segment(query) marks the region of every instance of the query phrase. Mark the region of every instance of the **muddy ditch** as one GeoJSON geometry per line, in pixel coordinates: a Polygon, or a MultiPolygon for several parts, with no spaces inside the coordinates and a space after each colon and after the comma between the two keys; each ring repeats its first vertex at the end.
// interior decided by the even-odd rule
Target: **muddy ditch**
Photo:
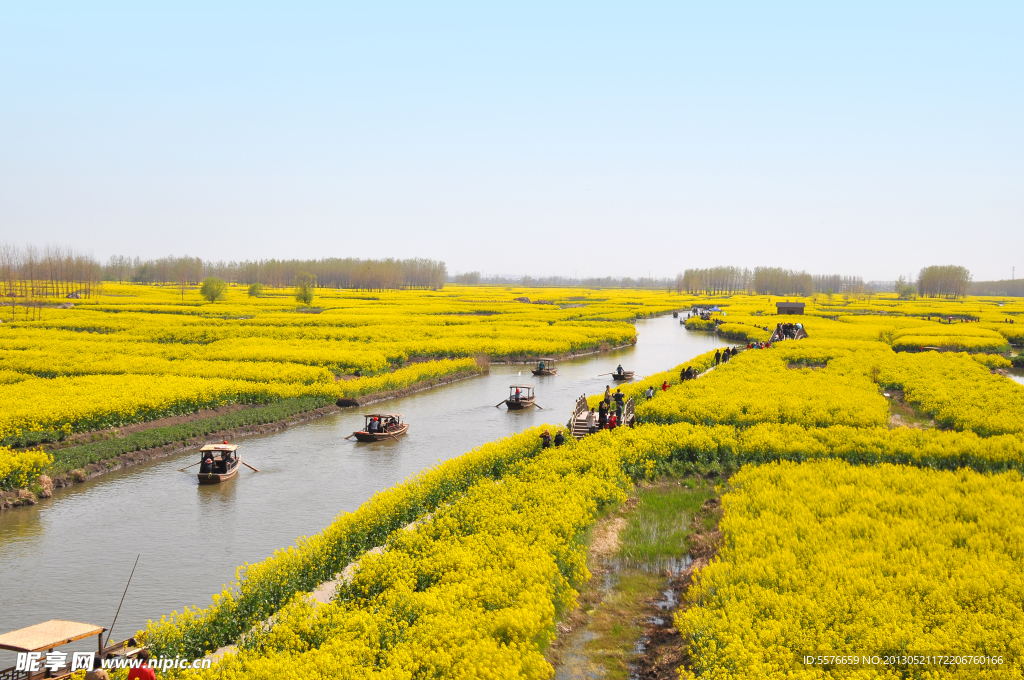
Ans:
{"type": "MultiPolygon", "coordinates": [[[[667,556],[647,561],[625,560],[616,556],[619,546],[619,533],[627,524],[621,515],[604,519],[595,526],[589,558],[591,579],[581,590],[577,608],[564,616],[557,626],[557,636],[545,655],[554,667],[556,680],[595,680],[601,678],[628,678],[632,680],[677,680],[680,669],[689,659],[685,641],[674,624],[674,616],[687,607],[686,595],[696,573],[714,557],[720,538],[717,526],[721,511],[719,498],[706,500],[691,522],[690,553],[682,557],[667,556]],[[712,528],[706,529],[709,518],[713,519],[712,528]]],[[[623,509],[626,514],[637,504],[634,496],[623,509]]]]}

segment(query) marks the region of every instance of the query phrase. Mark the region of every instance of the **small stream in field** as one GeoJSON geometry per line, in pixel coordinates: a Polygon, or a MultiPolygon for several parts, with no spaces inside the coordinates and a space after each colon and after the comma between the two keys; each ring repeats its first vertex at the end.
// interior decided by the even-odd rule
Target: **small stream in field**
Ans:
{"type": "MultiPolygon", "coordinates": [[[[234,579],[235,569],[244,562],[258,562],[302,536],[318,533],[340,512],[354,510],[369,497],[442,460],[455,457],[479,445],[538,424],[564,425],[578,396],[601,392],[609,379],[596,377],[621,363],[640,377],[669,368],[724,344],[713,334],[687,332],[677,321],[669,316],[635,322],[640,341],[634,347],[558,363],[559,375],[534,379],[526,365],[492,365],[490,374],[366,407],[402,413],[411,425],[409,434],[396,441],[362,444],[342,439],[361,426],[363,409],[351,409],[276,433],[239,440],[243,459],[261,472],[242,471],[236,479],[222,485],[198,486],[196,475],[175,471],[198,459],[193,451],[131,467],[60,491],[37,505],[0,512],[0,633],[56,618],[109,626],[137,554],[141,557],[113,634],[118,640],[145,626],[146,621],[187,605],[208,606],[212,594],[234,579]],[[539,409],[511,412],[493,407],[516,381],[535,384],[539,409]]],[[[14,663],[12,654],[0,651],[0,669],[14,663]]],[[[79,648],[95,649],[93,641],[79,648]]]]}

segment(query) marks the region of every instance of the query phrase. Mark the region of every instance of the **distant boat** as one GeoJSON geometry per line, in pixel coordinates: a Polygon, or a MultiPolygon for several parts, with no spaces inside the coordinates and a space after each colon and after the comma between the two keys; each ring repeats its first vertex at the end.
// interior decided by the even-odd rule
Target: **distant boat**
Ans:
{"type": "Polygon", "coordinates": [[[557,370],[554,366],[555,360],[550,358],[543,358],[539,360],[538,368],[532,370],[533,375],[538,376],[550,376],[557,375],[557,370]]]}

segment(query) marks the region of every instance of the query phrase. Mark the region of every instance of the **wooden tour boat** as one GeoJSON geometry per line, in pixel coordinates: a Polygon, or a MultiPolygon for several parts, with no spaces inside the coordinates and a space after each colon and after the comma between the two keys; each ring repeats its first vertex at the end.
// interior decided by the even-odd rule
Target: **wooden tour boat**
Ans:
{"type": "Polygon", "coordinates": [[[35,680],[45,678],[70,678],[75,670],[91,670],[94,658],[109,659],[117,657],[134,658],[143,648],[132,638],[113,644],[104,644],[103,634],[107,629],[100,626],[64,620],[51,620],[0,635],[0,649],[25,655],[34,661],[35,668],[23,669],[17,666],[0,670],[0,679],[35,680]],[[53,652],[58,647],[94,636],[98,637],[96,652],[55,652],[57,668],[47,668],[47,652],[53,652]]]}
{"type": "Polygon", "coordinates": [[[554,365],[555,363],[555,359],[549,358],[540,358],[537,368],[531,370],[534,376],[550,376],[557,375],[557,369],[554,365]]]}
{"type": "Polygon", "coordinates": [[[403,415],[395,413],[364,414],[365,422],[364,429],[353,433],[357,440],[361,442],[370,442],[394,439],[407,433],[409,425],[401,420],[403,415]]]}
{"type": "Polygon", "coordinates": [[[201,458],[198,476],[199,484],[217,484],[233,478],[237,475],[241,466],[240,456],[237,452],[239,446],[225,443],[220,444],[207,444],[200,449],[201,458]]]}
{"type": "Polygon", "coordinates": [[[623,371],[621,372],[613,372],[611,375],[614,381],[624,381],[633,379],[634,375],[634,371],[623,371]]]}
{"type": "Polygon", "coordinates": [[[526,384],[515,384],[510,386],[510,397],[504,401],[508,410],[521,410],[535,405],[536,401],[534,391],[534,386],[526,384]]]}

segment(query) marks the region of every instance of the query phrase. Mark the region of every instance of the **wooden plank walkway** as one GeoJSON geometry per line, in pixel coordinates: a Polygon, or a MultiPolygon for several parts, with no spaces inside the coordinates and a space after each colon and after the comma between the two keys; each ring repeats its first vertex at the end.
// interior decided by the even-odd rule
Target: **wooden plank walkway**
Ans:
{"type": "MultiPolygon", "coordinates": [[[[579,440],[589,433],[589,431],[586,421],[586,417],[589,411],[586,395],[582,395],[577,401],[567,427],[571,432],[573,437],[579,440]]],[[[623,421],[619,426],[629,426],[635,420],[633,399],[631,397],[626,400],[623,409],[623,421]]]]}

